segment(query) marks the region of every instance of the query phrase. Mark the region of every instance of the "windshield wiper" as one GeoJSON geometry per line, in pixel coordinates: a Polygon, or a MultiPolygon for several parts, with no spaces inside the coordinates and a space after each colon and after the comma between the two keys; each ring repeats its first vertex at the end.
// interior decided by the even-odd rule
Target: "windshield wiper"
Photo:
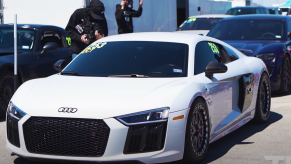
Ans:
{"type": "Polygon", "coordinates": [[[142,75],[136,74],[130,74],[128,75],[110,75],[107,77],[130,77],[143,78],[150,78],[151,76],[142,75]]]}
{"type": "Polygon", "coordinates": [[[70,71],[67,71],[59,73],[62,75],[69,75],[82,76],[86,76],[86,75],[79,72],[70,71]]]}

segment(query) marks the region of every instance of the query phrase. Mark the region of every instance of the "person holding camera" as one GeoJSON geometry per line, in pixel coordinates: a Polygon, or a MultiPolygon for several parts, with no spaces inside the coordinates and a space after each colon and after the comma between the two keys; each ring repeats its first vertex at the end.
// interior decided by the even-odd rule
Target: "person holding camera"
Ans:
{"type": "Polygon", "coordinates": [[[133,1],[131,0],[122,0],[121,3],[116,5],[116,10],[115,15],[118,27],[118,34],[131,33],[133,33],[133,25],[132,18],[135,17],[139,17],[142,15],[142,11],[143,1],[141,0],[139,0],[139,7],[138,11],[136,11],[132,9],[133,1]],[[128,4],[131,4],[131,8],[127,7],[130,5],[128,4]]]}
{"type": "Polygon", "coordinates": [[[91,0],[90,4],[85,8],[78,9],[72,14],[68,23],[65,29],[67,34],[71,39],[70,53],[72,53],[72,57],[73,59],[89,45],[97,40],[102,38],[106,36],[108,36],[108,30],[107,21],[104,14],[105,10],[104,4],[99,0],[91,0]]]}

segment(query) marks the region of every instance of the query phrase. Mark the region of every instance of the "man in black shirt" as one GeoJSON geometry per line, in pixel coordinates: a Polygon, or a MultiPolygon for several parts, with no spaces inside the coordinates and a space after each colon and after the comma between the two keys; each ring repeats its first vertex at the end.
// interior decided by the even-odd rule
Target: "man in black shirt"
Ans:
{"type": "Polygon", "coordinates": [[[104,14],[105,10],[104,4],[99,0],[91,0],[90,5],[85,8],[77,9],[72,15],[65,29],[67,34],[71,39],[70,53],[72,53],[72,57],[73,59],[83,50],[90,44],[103,37],[108,36],[108,32],[107,21],[104,14]],[[102,28],[103,34],[99,34],[97,30],[95,32],[95,36],[90,39],[86,37],[88,35],[86,34],[80,34],[77,30],[79,26],[77,25],[83,24],[83,20],[87,20],[86,24],[92,23],[98,23],[101,28],[102,28]]]}
{"type": "Polygon", "coordinates": [[[129,33],[133,33],[133,26],[132,17],[140,17],[142,14],[142,9],[143,1],[141,0],[139,0],[139,7],[138,11],[133,10],[133,9],[128,7],[131,2],[131,6],[132,4],[132,0],[122,0],[121,3],[116,5],[116,10],[115,15],[118,27],[118,34],[129,33]]]}

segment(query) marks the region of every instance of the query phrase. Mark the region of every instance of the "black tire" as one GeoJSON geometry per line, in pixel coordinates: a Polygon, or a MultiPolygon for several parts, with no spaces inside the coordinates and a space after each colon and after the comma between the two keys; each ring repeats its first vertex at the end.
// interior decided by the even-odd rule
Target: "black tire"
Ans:
{"type": "Polygon", "coordinates": [[[265,123],[268,119],[270,115],[271,101],[271,90],[269,76],[268,77],[267,73],[263,73],[261,78],[260,81],[258,91],[256,104],[256,108],[254,120],[257,123],[265,123]]]}
{"type": "Polygon", "coordinates": [[[206,154],[209,146],[210,126],[208,110],[204,100],[201,98],[197,98],[194,102],[189,113],[186,130],[185,139],[184,156],[182,162],[183,164],[190,163],[188,164],[198,163],[202,162],[205,157],[206,154]]]}
{"type": "Polygon", "coordinates": [[[281,82],[279,92],[281,94],[287,94],[290,88],[291,82],[291,71],[290,60],[287,56],[285,59],[284,57],[283,63],[284,61],[283,65],[281,78],[281,82]]]}
{"type": "Polygon", "coordinates": [[[5,115],[5,112],[7,109],[8,104],[14,93],[14,76],[12,72],[6,70],[2,70],[1,72],[0,70],[0,112],[1,110],[0,116],[4,115],[2,114],[4,113],[5,115]]]}

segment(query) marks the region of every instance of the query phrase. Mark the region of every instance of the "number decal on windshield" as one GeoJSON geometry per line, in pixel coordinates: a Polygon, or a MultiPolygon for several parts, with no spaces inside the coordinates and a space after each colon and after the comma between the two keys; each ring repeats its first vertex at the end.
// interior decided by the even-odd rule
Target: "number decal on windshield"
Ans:
{"type": "Polygon", "coordinates": [[[219,54],[220,53],[216,45],[213,43],[208,42],[208,43],[211,48],[213,52],[214,53],[218,53],[219,54]]]}
{"type": "Polygon", "coordinates": [[[87,47],[82,53],[87,53],[92,52],[94,49],[99,48],[97,49],[101,48],[107,44],[106,42],[96,42],[98,43],[94,43],[87,47]]]}

